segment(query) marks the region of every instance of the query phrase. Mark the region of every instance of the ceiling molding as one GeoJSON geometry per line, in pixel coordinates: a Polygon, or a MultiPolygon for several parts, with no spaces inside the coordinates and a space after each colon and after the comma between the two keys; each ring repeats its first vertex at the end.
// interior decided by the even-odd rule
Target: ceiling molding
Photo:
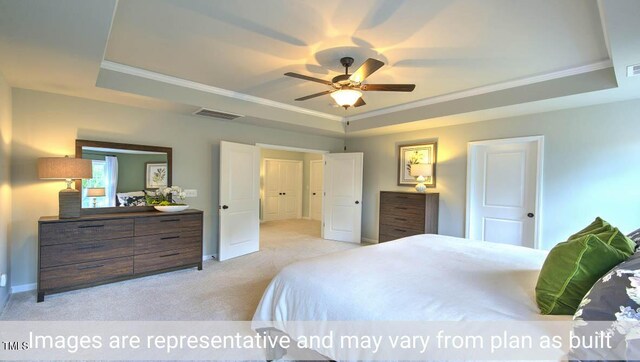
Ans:
{"type": "Polygon", "coordinates": [[[255,103],[262,105],[314,116],[336,121],[353,121],[436,104],[513,88],[595,71],[608,68],[613,65],[610,59],[591,64],[543,74],[470,89],[462,91],[423,99],[416,101],[346,117],[342,117],[253,96],[216,87],[143,69],[105,60],[101,64],[101,68],[121,73],[153,80],[182,87],[255,103]]]}
{"type": "Polygon", "coordinates": [[[119,0],[115,0],[114,6],[112,11],[110,23],[106,38],[107,40],[105,43],[103,52],[102,57],[103,62],[106,56],[107,50],[109,43],[109,39],[110,39],[114,21],[116,14],[119,2],[119,0]]]}
{"type": "Polygon", "coordinates": [[[161,82],[168,84],[232,98],[255,103],[262,105],[281,109],[314,116],[335,121],[343,121],[343,117],[312,110],[266,99],[216,87],[184,79],[158,73],[106,60],[103,60],[101,64],[102,69],[108,70],[161,82]]]}
{"type": "Polygon", "coordinates": [[[603,0],[597,0],[597,4],[599,13],[600,21],[606,48],[610,59],[613,59],[611,52],[610,43],[609,41],[608,30],[606,22],[605,11],[604,7],[603,0]]]}
{"type": "Polygon", "coordinates": [[[504,90],[508,89],[571,76],[595,71],[612,67],[611,59],[607,60],[554,72],[494,84],[470,89],[458,92],[428,98],[382,109],[368,112],[352,116],[345,117],[345,121],[351,121],[363,119],[411,109],[460,99],[504,90]]]}

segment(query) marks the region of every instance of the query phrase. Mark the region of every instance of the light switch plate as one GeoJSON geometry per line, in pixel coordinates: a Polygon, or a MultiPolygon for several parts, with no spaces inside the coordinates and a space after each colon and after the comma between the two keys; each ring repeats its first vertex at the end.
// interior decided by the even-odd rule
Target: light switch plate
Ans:
{"type": "Polygon", "coordinates": [[[0,287],[5,287],[7,283],[7,276],[6,274],[2,274],[0,277],[0,287]]]}
{"type": "Polygon", "coordinates": [[[195,189],[185,189],[184,192],[186,197],[197,197],[198,195],[198,191],[195,189]]]}

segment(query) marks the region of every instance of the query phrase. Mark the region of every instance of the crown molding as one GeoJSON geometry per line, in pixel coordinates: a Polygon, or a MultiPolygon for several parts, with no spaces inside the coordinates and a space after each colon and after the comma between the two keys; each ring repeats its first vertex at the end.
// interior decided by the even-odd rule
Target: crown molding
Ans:
{"type": "Polygon", "coordinates": [[[612,60],[606,60],[586,65],[529,77],[508,81],[447,94],[423,99],[420,100],[386,108],[363,113],[357,115],[345,117],[345,121],[353,121],[411,109],[460,99],[504,90],[508,89],[576,75],[608,68],[612,67],[612,60]]]}
{"type": "Polygon", "coordinates": [[[101,68],[107,70],[144,78],[164,83],[191,89],[213,94],[250,102],[262,105],[314,116],[340,122],[344,120],[343,117],[312,110],[266,99],[208,85],[147,70],[105,60],[101,61],[101,68]]]}
{"type": "Polygon", "coordinates": [[[466,98],[547,81],[586,73],[612,67],[612,60],[606,60],[586,65],[529,77],[508,81],[447,94],[423,99],[391,107],[367,112],[352,116],[343,117],[329,114],[241,93],[158,73],[139,68],[104,60],[100,63],[102,69],[109,70],[187,88],[250,102],[262,105],[314,116],[341,122],[358,120],[440,103],[466,98]]]}

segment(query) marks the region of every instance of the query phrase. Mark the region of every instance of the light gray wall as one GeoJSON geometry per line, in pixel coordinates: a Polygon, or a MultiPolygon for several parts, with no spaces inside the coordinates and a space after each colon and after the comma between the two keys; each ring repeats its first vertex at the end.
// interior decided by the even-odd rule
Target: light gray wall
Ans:
{"type": "MultiPolygon", "coordinates": [[[[11,212],[11,201],[12,197],[11,193],[10,174],[11,141],[12,137],[12,90],[0,72],[0,274],[9,274],[9,243],[10,225],[12,217],[11,212]]],[[[10,282],[8,281],[6,287],[0,287],[0,311],[1,311],[9,295],[10,282]]]]}
{"type": "Polygon", "coordinates": [[[58,214],[57,192],[65,186],[63,182],[37,180],[36,158],[47,156],[61,156],[74,153],[75,138],[107,141],[173,147],[173,183],[186,188],[198,190],[198,198],[186,200],[192,207],[204,210],[204,254],[214,254],[217,250],[218,219],[219,145],[221,140],[250,144],[261,143],[336,151],[341,150],[343,145],[342,139],[311,135],[235,123],[231,121],[218,121],[213,119],[144,109],[66,96],[21,89],[13,89],[13,126],[12,159],[13,211],[11,259],[11,275],[13,286],[36,282],[37,236],[37,221],[40,216],[58,214]]]}
{"type": "Polygon", "coordinates": [[[440,192],[439,233],[448,235],[464,237],[467,142],[472,141],[535,135],[545,135],[541,248],[548,249],[588,224],[595,216],[600,216],[627,233],[640,227],[640,128],[640,100],[609,104],[446,127],[383,136],[351,139],[347,142],[349,152],[364,151],[363,237],[377,240],[379,194],[380,190],[396,190],[413,191],[410,187],[397,187],[397,145],[427,140],[438,140],[437,188],[428,192],[440,192]]]}
{"type": "MultiPolygon", "coordinates": [[[[302,217],[309,217],[309,199],[310,179],[310,175],[309,171],[310,167],[310,161],[313,160],[322,159],[322,154],[296,152],[281,150],[263,148],[261,151],[261,163],[260,167],[261,183],[261,196],[262,194],[262,189],[264,185],[263,179],[264,175],[264,159],[267,158],[303,161],[303,167],[302,210],[302,217]]],[[[261,214],[262,216],[262,209],[261,214]]]]}

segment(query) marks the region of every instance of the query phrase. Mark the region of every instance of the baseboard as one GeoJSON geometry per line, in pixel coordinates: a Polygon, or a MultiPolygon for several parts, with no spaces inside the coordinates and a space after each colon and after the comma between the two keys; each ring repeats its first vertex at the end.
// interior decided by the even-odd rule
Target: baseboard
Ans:
{"type": "Polygon", "coordinates": [[[25,284],[13,286],[11,288],[11,294],[19,293],[24,292],[35,290],[37,289],[37,283],[28,283],[30,284],[25,284]]]}
{"type": "Polygon", "coordinates": [[[217,260],[218,259],[217,254],[211,254],[207,255],[203,255],[203,261],[205,261],[213,259],[217,260]]]}
{"type": "Polygon", "coordinates": [[[372,244],[377,244],[379,243],[377,239],[371,239],[362,237],[361,240],[363,243],[372,244]]]}

